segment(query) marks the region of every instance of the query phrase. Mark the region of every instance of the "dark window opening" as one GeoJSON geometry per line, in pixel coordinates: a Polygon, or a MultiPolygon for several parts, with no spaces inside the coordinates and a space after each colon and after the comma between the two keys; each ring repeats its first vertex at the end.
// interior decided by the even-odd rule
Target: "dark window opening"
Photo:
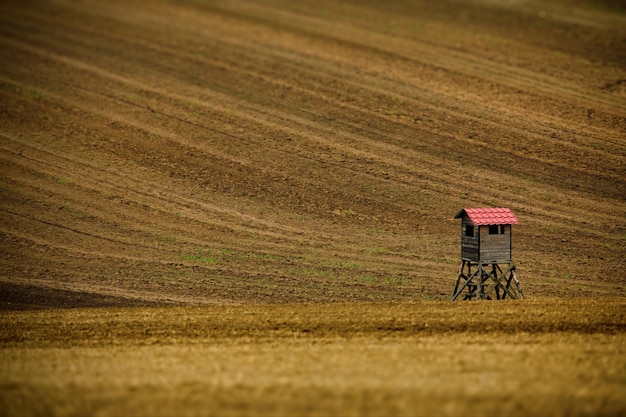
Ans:
{"type": "Polygon", "coordinates": [[[505,225],[500,225],[500,234],[505,234],[505,225]]]}
{"type": "Polygon", "coordinates": [[[499,234],[499,225],[489,225],[489,235],[499,234]]]}
{"type": "Polygon", "coordinates": [[[466,225],[465,234],[468,237],[474,237],[474,226],[470,225],[466,225]]]}

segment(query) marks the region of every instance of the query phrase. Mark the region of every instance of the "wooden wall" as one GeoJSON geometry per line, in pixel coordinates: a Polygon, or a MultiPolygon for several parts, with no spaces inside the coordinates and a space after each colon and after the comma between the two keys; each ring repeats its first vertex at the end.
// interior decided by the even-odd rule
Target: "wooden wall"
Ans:
{"type": "Polygon", "coordinates": [[[466,215],[465,217],[462,218],[461,237],[461,257],[465,259],[478,260],[479,250],[479,228],[474,225],[474,237],[470,237],[466,236],[466,228],[469,226],[473,226],[473,224],[466,215]]]}
{"type": "Polygon", "coordinates": [[[463,217],[461,227],[461,258],[477,261],[500,261],[511,260],[512,255],[511,252],[511,225],[504,225],[504,234],[489,234],[489,226],[474,226],[474,237],[467,236],[466,231],[468,226],[473,226],[473,224],[468,217],[463,217]]]}
{"type": "Polygon", "coordinates": [[[504,234],[499,234],[489,235],[489,226],[480,226],[480,260],[486,261],[497,260],[511,260],[511,225],[504,225],[504,234]]]}

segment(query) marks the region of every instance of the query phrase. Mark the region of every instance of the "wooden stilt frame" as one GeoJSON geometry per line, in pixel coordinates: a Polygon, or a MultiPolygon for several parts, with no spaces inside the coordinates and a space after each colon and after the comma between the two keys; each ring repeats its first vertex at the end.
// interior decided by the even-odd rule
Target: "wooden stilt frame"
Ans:
{"type": "Polygon", "coordinates": [[[521,287],[515,273],[515,266],[511,261],[505,262],[492,262],[472,261],[463,259],[460,266],[451,300],[454,301],[464,293],[462,300],[485,299],[505,299],[507,296],[512,299],[523,299],[523,295],[521,287]],[[503,272],[501,265],[505,268],[503,272]]]}

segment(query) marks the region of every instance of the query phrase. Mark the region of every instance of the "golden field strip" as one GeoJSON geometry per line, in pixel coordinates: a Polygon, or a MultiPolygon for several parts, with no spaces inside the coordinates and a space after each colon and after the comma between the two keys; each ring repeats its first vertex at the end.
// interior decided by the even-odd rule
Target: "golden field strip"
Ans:
{"type": "Polygon", "coordinates": [[[191,307],[77,309],[4,312],[0,314],[0,414],[4,416],[73,415],[123,416],[266,415],[369,415],[514,416],[518,415],[573,416],[623,415],[626,410],[626,301],[622,298],[569,299],[539,298],[524,301],[312,304],[191,307]]]}

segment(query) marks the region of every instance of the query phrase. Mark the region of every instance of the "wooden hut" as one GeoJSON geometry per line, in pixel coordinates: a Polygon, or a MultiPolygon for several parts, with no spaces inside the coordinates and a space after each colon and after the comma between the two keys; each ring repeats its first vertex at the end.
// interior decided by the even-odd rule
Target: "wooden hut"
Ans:
{"type": "Polygon", "coordinates": [[[452,299],[455,300],[465,291],[464,299],[499,299],[508,297],[518,299],[523,297],[520,286],[515,274],[515,267],[512,261],[512,225],[520,223],[509,208],[464,208],[456,214],[455,218],[461,218],[461,262],[452,299]]]}

